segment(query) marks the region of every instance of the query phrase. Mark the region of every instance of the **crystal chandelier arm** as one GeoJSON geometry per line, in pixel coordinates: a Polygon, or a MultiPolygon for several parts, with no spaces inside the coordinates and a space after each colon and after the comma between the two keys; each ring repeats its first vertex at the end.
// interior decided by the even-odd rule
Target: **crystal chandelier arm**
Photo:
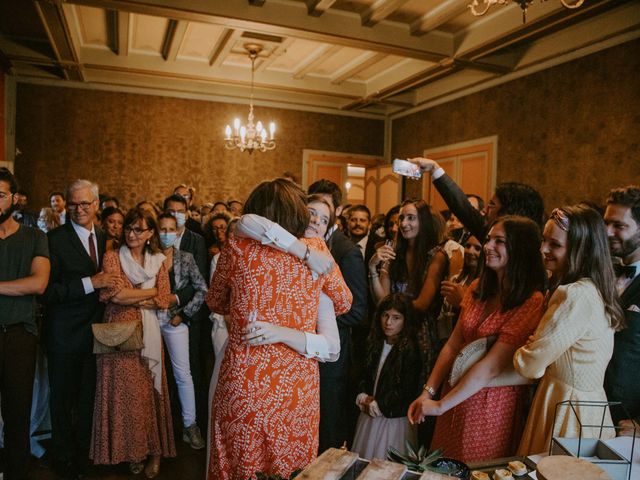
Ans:
{"type": "Polygon", "coordinates": [[[562,5],[567,8],[570,9],[574,9],[580,7],[584,2],[584,0],[579,0],[576,2],[572,4],[567,3],[565,0],[561,0],[562,5]]]}
{"type": "Polygon", "coordinates": [[[482,6],[485,7],[480,10],[476,9],[481,5],[477,0],[473,0],[471,4],[467,5],[471,12],[475,16],[482,16],[488,11],[490,7],[497,3],[497,0],[482,0],[482,6]]]}

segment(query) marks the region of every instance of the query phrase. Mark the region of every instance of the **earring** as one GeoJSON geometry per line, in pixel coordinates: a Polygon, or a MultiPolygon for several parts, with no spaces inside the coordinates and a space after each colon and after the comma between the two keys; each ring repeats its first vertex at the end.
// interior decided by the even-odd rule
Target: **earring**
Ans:
{"type": "Polygon", "coordinates": [[[150,245],[150,241],[151,240],[147,239],[146,244],[147,246],[150,245]]]}

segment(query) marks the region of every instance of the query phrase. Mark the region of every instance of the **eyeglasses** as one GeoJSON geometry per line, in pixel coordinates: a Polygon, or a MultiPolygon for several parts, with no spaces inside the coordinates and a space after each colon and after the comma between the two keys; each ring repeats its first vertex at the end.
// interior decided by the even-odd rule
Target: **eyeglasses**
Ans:
{"type": "Polygon", "coordinates": [[[14,194],[10,193],[0,192],[0,200],[4,200],[11,197],[14,194]]]}
{"type": "Polygon", "coordinates": [[[550,215],[550,219],[554,221],[559,228],[566,232],[569,230],[569,219],[565,211],[559,208],[555,208],[550,215]]]}
{"type": "Polygon", "coordinates": [[[147,228],[148,229],[143,229],[136,227],[132,227],[128,226],[123,228],[126,235],[131,234],[129,233],[134,233],[135,236],[139,236],[144,232],[152,230],[153,229],[147,228]]]}
{"type": "Polygon", "coordinates": [[[89,202],[71,203],[67,203],[66,206],[68,210],[73,210],[80,209],[84,211],[88,211],[91,206],[95,201],[96,200],[89,202]]]}

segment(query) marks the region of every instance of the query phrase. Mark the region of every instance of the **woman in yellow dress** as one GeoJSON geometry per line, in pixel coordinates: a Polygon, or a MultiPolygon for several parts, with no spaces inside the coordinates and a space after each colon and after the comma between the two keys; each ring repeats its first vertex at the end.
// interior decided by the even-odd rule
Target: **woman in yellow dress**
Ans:
{"type": "MultiPolygon", "coordinates": [[[[523,376],[534,379],[541,378],[534,399],[518,451],[521,456],[549,451],[552,436],[575,438],[579,436],[597,438],[601,433],[599,428],[584,428],[584,425],[600,425],[603,420],[602,408],[578,406],[575,413],[568,406],[555,407],[561,401],[607,401],[603,386],[605,371],[613,351],[614,331],[621,326],[623,315],[616,298],[614,277],[605,225],[599,213],[584,204],[554,210],[545,225],[541,250],[545,267],[551,273],[548,307],[534,334],[526,345],[517,350],[514,356],[514,366],[523,376]],[[577,415],[583,426],[581,433],[577,415]]],[[[614,429],[602,429],[602,439],[615,436],[614,429]]],[[[605,425],[613,425],[608,407],[604,417],[605,425]]]]}

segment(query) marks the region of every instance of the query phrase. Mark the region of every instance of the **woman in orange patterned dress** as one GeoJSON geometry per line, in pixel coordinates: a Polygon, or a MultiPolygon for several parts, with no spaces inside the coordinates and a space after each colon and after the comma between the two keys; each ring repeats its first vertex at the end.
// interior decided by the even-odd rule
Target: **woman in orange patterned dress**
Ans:
{"type": "Polygon", "coordinates": [[[432,448],[444,448],[444,455],[466,462],[505,457],[515,454],[522,430],[524,414],[521,410],[527,390],[526,386],[487,387],[492,379],[498,376],[512,361],[515,351],[524,344],[536,327],[542,315],[544,271],[539,250],[541,240],[539,227],[530,219],[515,217],[500,217],[491,227],[484,248],[484,257],[479,278],[470,285],[461,304],[461,314],[452,334],[440,353],[421,395],[410,406],[408,414],[410,421],[420,423],[427,416],[438,416],[434,436],[431,444],[432,448]],[[477,339],[492,336],[498,337],[484,357],[469,369],[454,387],[444,386],[440,400],[433,399],[436,392],[444,383],[456,357],[462,348],[477,339]]]}
{"type": "MultiPolygon", "coordinates": [[[[333,301],[337,315],[346,312],[351,306],[351,295],[336,266],[326,275],[314,277],[305,262],[317,251],[329,252],[320,238],[302,239],[303,251],[295,256],[269,247],[251,239],[231,237],[221,254],[206,301],[215,313],[230,314],[229,338],[213,403],[211,460],[208,475],[209,480],[229,480],[254,478],[258,472],[288,476],[295,470],[306,467],[317,454],[319,415],[319,378],[317,362],[307,348],[315,331],[320,292],[324,292],[333,301]]],[[[260,184],[251,194],[245,206],[245,212],[260,215],[279,224],[296,237],[301,237],[309,223],[304,192],[292,182],[282,178],[260,184]]]]}
{"type": "Polygon", "coordinates": [[[101,289],[100,300],[107,303],[104,322],[143,321],[144,350],[103,354],[97,355],[97,379],[90,455],[95,464],[116,464],[129,461],[131,473],[139,473],[144,469],[147,478],[154,478],[159,472],[161,456],[170,457],[176,456],[167,384],[162,358],[162,340],[155,310],[167,308],[176,301],[171,292],[168,274],[164,264],[165,257],[160,253],[156,220],[152,214],[136,207],[127,213],[124,222],[124,242],[120,248],[106,253],[103,260],[104,272],[119,273],[122,280],[118,287],[101,289]]]}

